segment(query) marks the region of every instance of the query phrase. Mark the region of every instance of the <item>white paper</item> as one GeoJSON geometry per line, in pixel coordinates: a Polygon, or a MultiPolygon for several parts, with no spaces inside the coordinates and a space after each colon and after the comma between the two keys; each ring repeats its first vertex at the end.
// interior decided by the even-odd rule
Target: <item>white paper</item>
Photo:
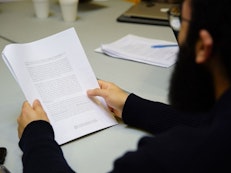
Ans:
{"type": "Polygon", "coordinates": [[[80,42],[75,30],[72,28],[67,30],[46,38],[31,43],[23,44],[13,44],[6,46],[2,53],[4,60],[20,86],[29,102],[32,103],[35,99],[39,99],[48,115],[50,121],[55,131],[55,138],[59,144],[63,144],[79,137],[113,125],[117,124],[116,120],[107,108],[106,104],[102,98],[95,98],[95,100],[90,99],[86,94],[86,90],[98,87],[98,83],[80,42]]]}
{"type": "Polygon", "coordinates": [[[116,58],[120,58],[144,63],[164,67],[169,67],[173,65],[176,61],[177,54],[178,50],[178,46],[174,47],[156,48],[152,48],[153,45],[171,45],[169,44],[177,45],[175,44],[177,43],[160,40],[154,39],[150,39],[130,34],[114,42],[107,44],[102,44],[101,49],[97,49],[94,51],[98,52],[102,52],[112,57],[116,58]]]}
{"type": "Polygon", "coordinates": [[[0,3],[4,3],[13,2],[24,1],[22,0],[0,0],[0,3]]]}

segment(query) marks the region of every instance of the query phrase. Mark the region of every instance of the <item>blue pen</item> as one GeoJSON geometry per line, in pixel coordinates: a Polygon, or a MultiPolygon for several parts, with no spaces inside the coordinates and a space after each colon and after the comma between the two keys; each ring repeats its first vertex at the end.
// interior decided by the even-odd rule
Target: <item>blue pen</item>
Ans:
{"type": "Polygon", "coordinates": [[[179,46],[176,44],[172,44],[166,45],[168,44],[164,44],[162,45],[154,45],[150,47],[153,48],[161,48],[174,47],[179,46]]]}

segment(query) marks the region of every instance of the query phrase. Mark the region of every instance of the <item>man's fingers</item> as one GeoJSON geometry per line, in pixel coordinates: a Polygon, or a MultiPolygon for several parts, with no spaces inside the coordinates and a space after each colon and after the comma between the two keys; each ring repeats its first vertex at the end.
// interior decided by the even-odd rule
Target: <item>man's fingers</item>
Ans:
{"type": "Polygon", "coordinates": [[[32,108],[28,101],[24,101],[23,105],[22,106],[22,110],[21,115],[26,115],[28,111],[31,111],[32,109],[32,108]]]}
{"type": "Polygon", "coordinates": [[[103,97],[103,93],[101,89],[97,88],[96,89],[92,89],[87,91],[88,96],[99,96],[103,97]]]}
{"type": "Polygon", "coordinates": [[[44,111],[41,104],[39,100],[35,100],[33,103],[33,108],[37,113],[37,111],[42,112],[44,111]]]}
{"type": "Polygon", "coordinates": [[[35,100],[33,104],[33,109],[34,107],[35,112],[37,112],[37,119],[44,120],[49,122],[49,120],[46,113],[43,108],[40,101],[39,100],[35,100]]]}

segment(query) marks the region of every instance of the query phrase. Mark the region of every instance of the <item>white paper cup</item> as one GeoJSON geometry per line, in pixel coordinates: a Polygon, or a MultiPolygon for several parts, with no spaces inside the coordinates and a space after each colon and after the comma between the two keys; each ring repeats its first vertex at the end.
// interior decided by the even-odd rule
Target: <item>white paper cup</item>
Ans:
{"type": "Polygon", "coordinates": [[[64,21],[71,22],[75,21],[77,17],[77,13],[79,0],[59,0],[59,1],[61,8],[62,16],[64,21]]]}
{"type": "Polygon", "coordinates": [[[47,18],[49,14],[49,5],[50,7],[49,2],[49,0],[32,0],[34,5],[35,15],[39,18],[47,18]]]}

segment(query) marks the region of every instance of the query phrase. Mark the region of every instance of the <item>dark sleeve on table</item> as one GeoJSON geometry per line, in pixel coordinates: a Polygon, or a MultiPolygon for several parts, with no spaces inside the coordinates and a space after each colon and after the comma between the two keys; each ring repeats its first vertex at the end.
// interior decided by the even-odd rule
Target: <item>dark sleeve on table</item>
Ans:
{"type": "Polygon", "coordinates": [[[181,112],[178,111],[174,109],[169,105],[163,103],[147,100],[137,96],[134,94],[130,94],[127,99],[124,106],[122,117],[124,122],[129,125],[135,127],[140,128],[149,132],[154,133],[162,132],[176,126],[180,125],[184,125],[194,127],[199,126],[204,120],[205,122],[205,117],[198,114],[197,115],[181,112]]]}
{"type": "Polygon", "coordinates": [[[137,150],[129,151],[119,158],[115,160],[113,169],[110,173],[124,173],[128,172],[137,173],[143,172],[147,173],[156,172],[166,173],[173,172],[187,172],[188,169],[191,163],[193,164],[191,159],[186,159],[188,155],[192,155],[194,149],[190,149],[196,147],[192,144],[192,138],[188,137],[187,132],[185,134],[184,128],[179,131],[179,130],[168,131],[154,137],[150,136],[148,137],[144,137],[140,139],[138,145],[137,150]],[[178,134],[183,131],[183,134],[178,134]]]}
{"type": "Polygon", "coordinates": [[[35,121],[31,123],[26,127],[20,140],[19,145],[23,153],[22,162],[23,160],[23,172],[26,173],[72,173],[74,172],[67,163],[63,155],[63,153],[60,147],[57,143],[54,138],[54,132],[51,126],[48,122],[44,121],[35,121]]]}

